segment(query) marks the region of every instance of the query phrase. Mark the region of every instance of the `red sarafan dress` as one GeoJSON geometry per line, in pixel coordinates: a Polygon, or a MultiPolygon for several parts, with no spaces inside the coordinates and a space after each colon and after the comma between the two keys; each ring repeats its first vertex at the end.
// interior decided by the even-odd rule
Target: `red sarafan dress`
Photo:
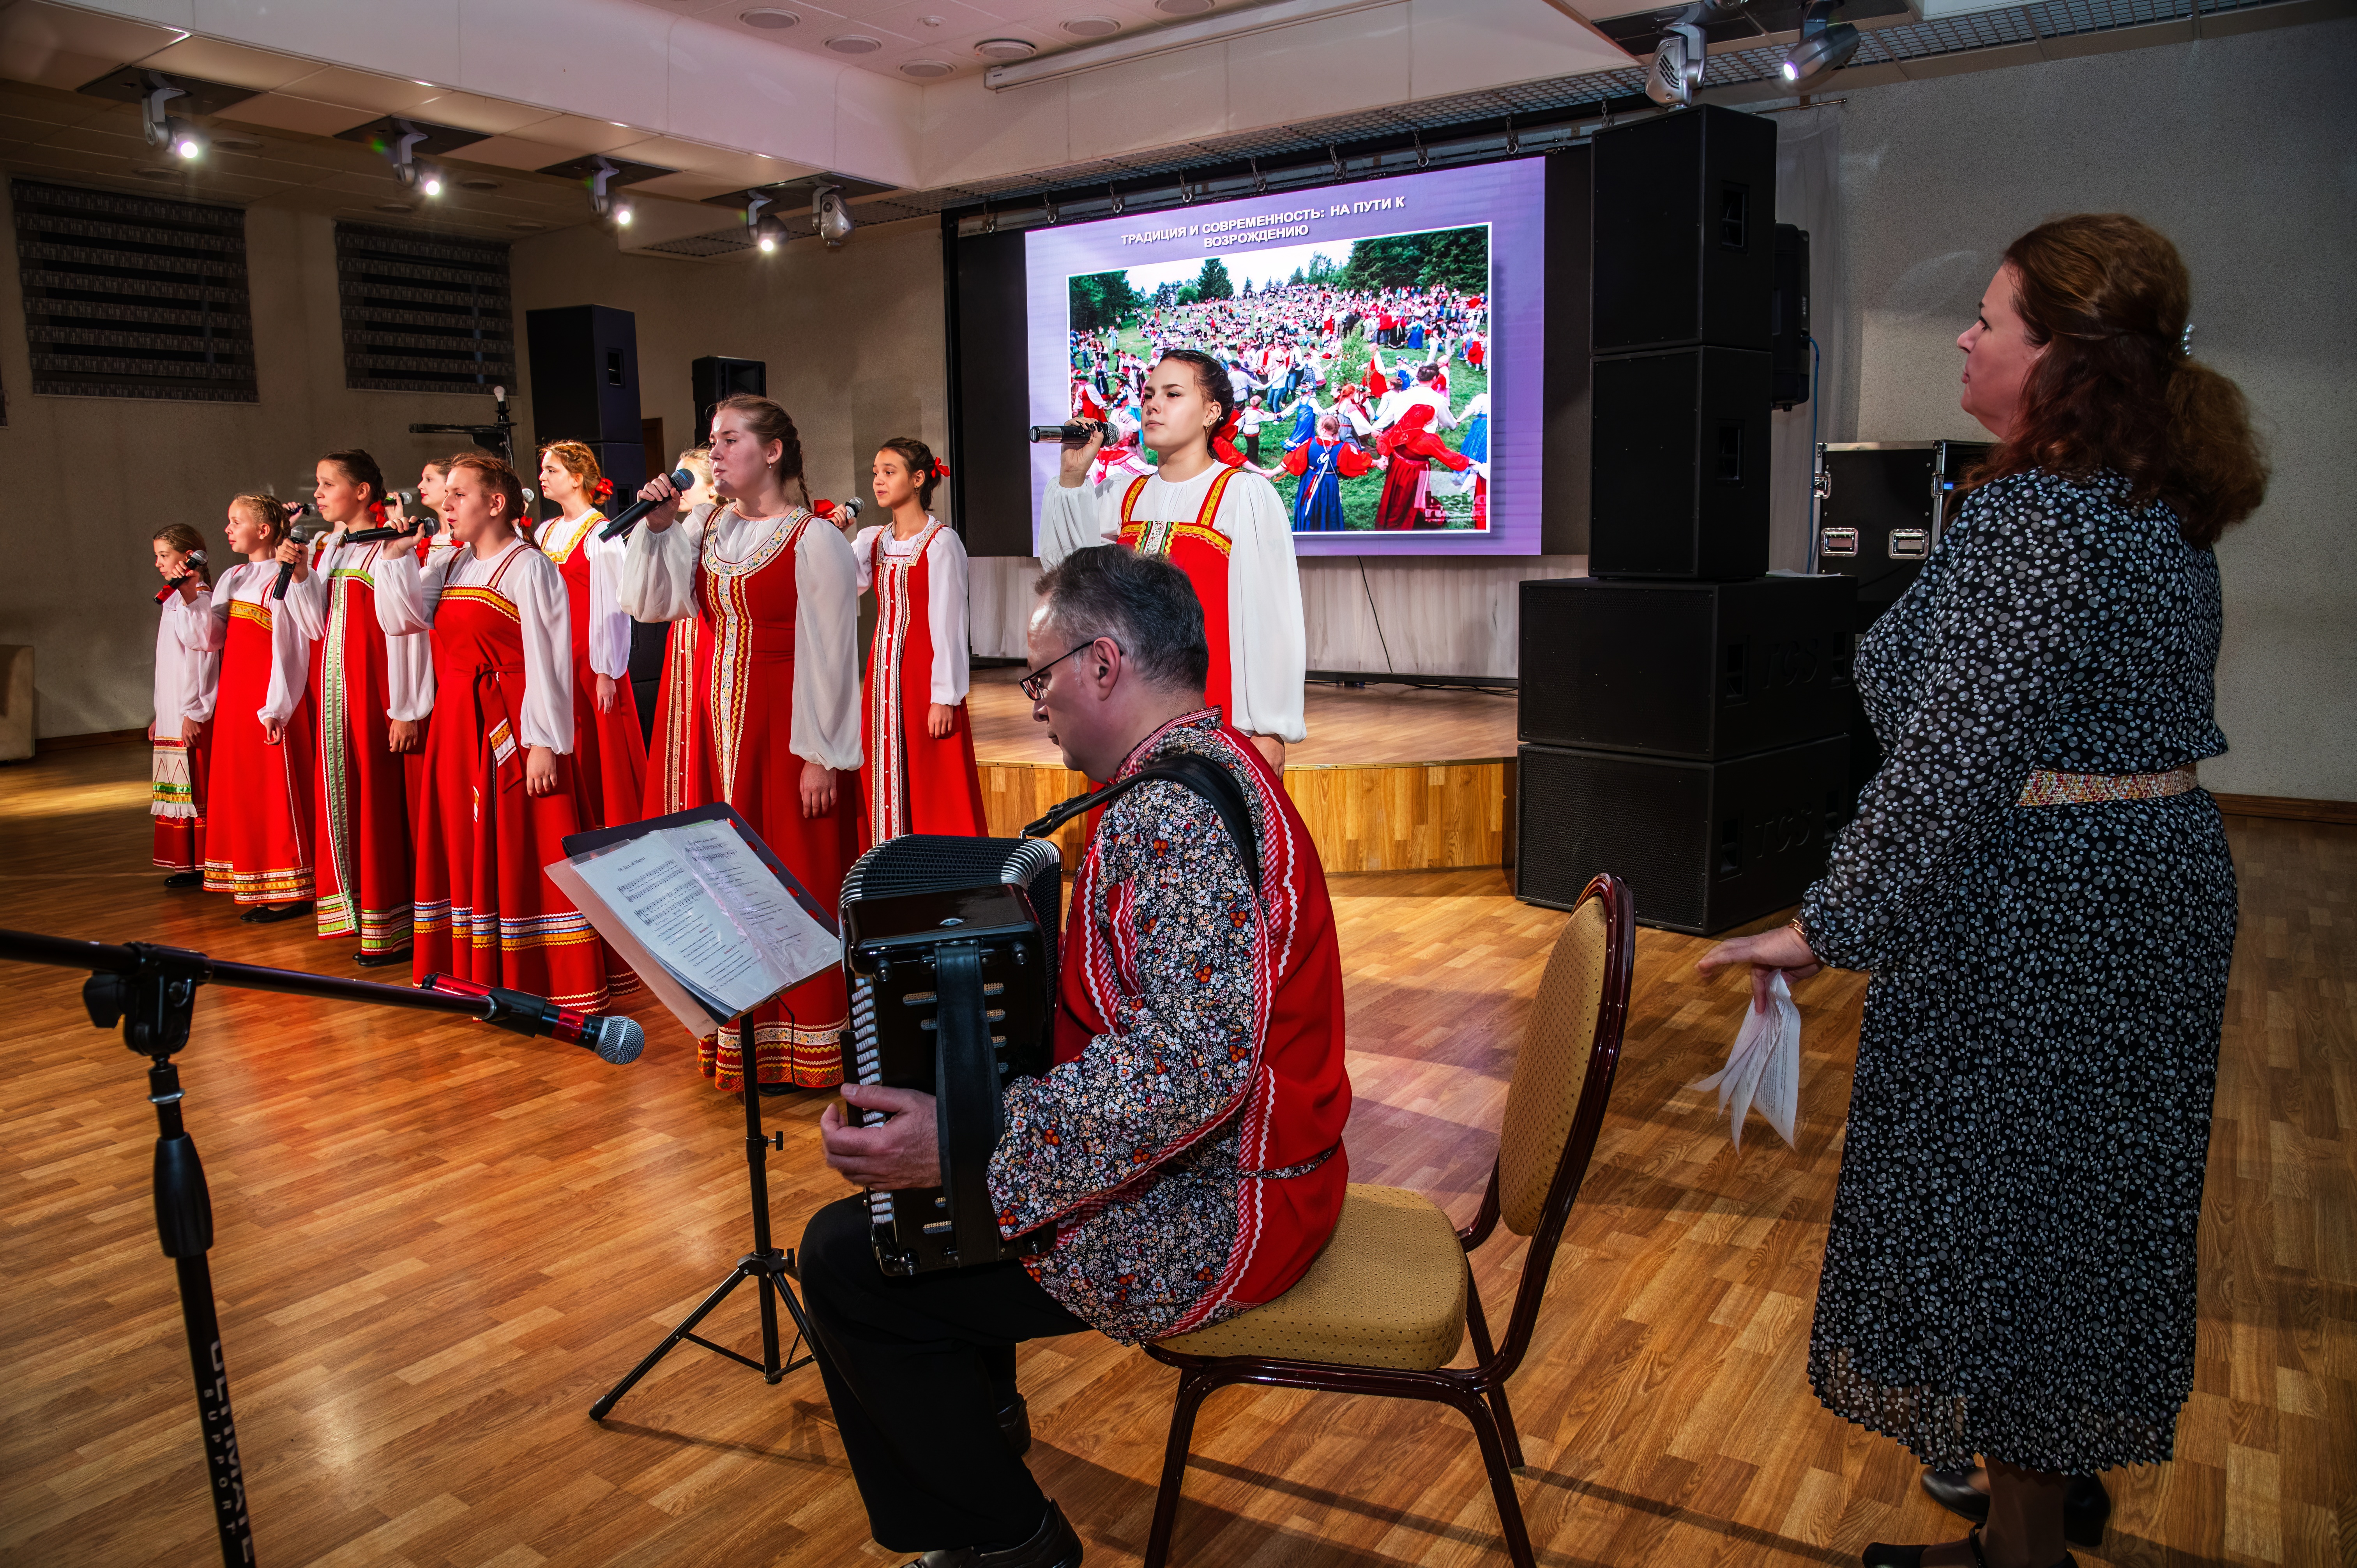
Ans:
{"type": "MultiPolygon", "coordinates": [[[[658,683],[652,737],[649,746],[642,817],[654,817],[689,809],[684,793],[690,751],[689,738],[698,707],[695,700],[697,618],[692,614],[669,624],[662,671],[658,683]]],[[[709,502],[700,504],[673,527],[688,542],[699,546],[705,525],[716,508],[709,502]]]]}
{"type": "Polygon", "coordinates": [[[314,897],[312,779],[316,766],[313,714],[306,689],[307,643],[295,617],[271,597],[280,567],[269,561],[235,564],[217,583],[205,642],[221,654],[209,779],[205,889],[229,893],[242,905],[285,905],[314,897]],[[284,724],[280,743],[269,744],[263,726],[265,716],[284,724]]]}
{"type": "MultiPolygon", "coordinates": [[[[737,811],[831,916],[837,908],[843,879],[858,850],[856,779],[861,763],[856,643],[856,564],[839,530],[797,507],[776,518],[745,519],[730,506],[713,515],[699,544],[678,529],[632,533],[620,585],[625,611],[642,621],[696,619],[691,714],[682,725],[679,790],[685,808],[725,800],[737,811]],[[834,806],[817,819],[803,816],[799,789],[806,761],[839,771],[834,806]]],[[[841,1082],[839,1039],[848,1014],[841,969],[832,969],[748,1014],[758,1081],[821,1088],[841,1082]]],[[[742,1087],[744,1046],[739,1026],[699,1043],[699,1067],[724,1091],[742,1087]]]]}
{"type": "Polygon", "coordinates": [[[861,837],[870,845],[910,832],[985,837],[987,829],[968,712],[967,559],[957,533],[930,516],[923,530],[907,542],[894,538],[889,525],[864,529],[854,542],[860,588],[877,594],[877,618],[869,651],[862,708],[861,837]],[[937,703],[953,708],[952,733],[937,740],[929,732],[930,707],[937,703]]]}
{"type": "Polygon", "coordinates": [[[154,672],[151,796],[154,865],[177,872],[202,871],[205,861],[205,818],[210,737],[205,728],[212,720],[221,659],[209,646],[210,598],[189,601],[176,591],[161,606],[154,672]],[[189,721],[200,726],[193,741],[186,730],[189,721]]]}
{"type": "Polygon", "coordinates": [[[357,935],[363,953],[393,953],[410,944],[414,870],[411,829],[409,759],[389,748],[389,719],[420,717],[431,700],[431,654],[423,634],[388,638],[379,625],[374,580],[382,557],[382,543],[347,544],[339,530],[319,549],[308,580],[291,588],[283,607],[314,641],[310,681],[318,740],[313,842],[318,848],[317,930],[322,939],[357,935]]]}
{"type": "Polygon", "coordinates": [[[435,972],[549,997],[565,1006],[595,1011],[609,999],[612,964],[603,941],[542,868],[565,857],[561,840],[586,828],[587,802],[571,751],[573,715],[568,606],[559,570],[521,538],[488,562],[466,548],[440,553],[422,570],[407,553],[382,563],[377,605],[387,634],[430,630],[436,675],[436,710],[429,732],[425,808],[417,822],[413,973],[419,980],[435,972]],[[535,797],[525,789],[526,748],[536,744],[556,751],[556,789],[535,797]]]}
{"type": "Polygon", "coordinates": [[[594,828],[640,821],[646,788],[648,752],[630,678],[630,619],[619,607],[616,590],[624,540],[601,541],[595,534],[607,518],[593,507],[581,519],[555,519],[541,523],[538,535],[543,552],[558,567],[565,582],[571,615],[576,765],[586,789],[594,828]],[[599,713],[595,701],[596,676],[602,673],[617,681],[616,701],[610,712],[599,713]]]}

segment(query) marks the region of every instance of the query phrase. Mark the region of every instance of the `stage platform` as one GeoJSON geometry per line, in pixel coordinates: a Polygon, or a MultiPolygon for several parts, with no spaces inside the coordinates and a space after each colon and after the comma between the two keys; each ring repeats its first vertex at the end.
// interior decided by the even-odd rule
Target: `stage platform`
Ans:
{"type": "MultiPolygon", "coordinates": [[[[1372,684],[1361,689],[1312,683],[1307,692],[1307,740],[1288,751],[1285,774],[1287,790],[1308,824],[1328,873],[1500,867],[1513,862],[1516,699],[1512,695],[1462,688],[1429,689],[1372,684]]],[[[1017,686],[1020,669],[975,670],[969,702],[988,820],[993,833],[1012,836],[1056,803],[1087,791],[1087,779],[1064,767],[1017,686]]],[[[1058,836],[1068,865],[1075,864],[1082,843],[1077,822],[1058,836]]]]}

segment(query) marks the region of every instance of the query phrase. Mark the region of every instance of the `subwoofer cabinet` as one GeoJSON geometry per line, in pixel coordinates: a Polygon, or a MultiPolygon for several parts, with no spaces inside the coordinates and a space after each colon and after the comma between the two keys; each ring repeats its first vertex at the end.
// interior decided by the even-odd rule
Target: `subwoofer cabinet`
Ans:
{"type": "Polygon", "coordinates": [[[1716,105],[1706,105],[1607,129],[1593,137],[1591,350],[1596,356],[1706,344],[1763,351],[1770,348],[1777,132],[1770,119],[1716,105]]]}
{"type": "MultiPolygon", "coordinates": [[[[532,382],[533,440],[538,446],[568,439],[596,446],[642,443],[634,313],[595,305],[531,310],[526,313],[526,332],[532,382]]],[[[536,490],[537,479],[526,480],[536,490]]]]}
{"type": "Polygon", "coordinates": [[[1850,714],[1854,583],[1840,575],[1781,575],[1738,583],[1649,583],[1570,578],[1525,581],[1520,587],[1518,731],[1522,742],[1584,749],[1641,752],[1689,760],[1721,760],[1846,734],[1850,714]]]}
{"type": "Polygon", "coordinates": [[[1698,347],[1592,361],[1590,573],[1598,577],[1738,580],[1760,576],[1768,566],[1770,500],[1769,451],[1770,356],[1763,350],[1698,347]]]}
{"type": "Polygon", "coordinates": [[[1524,901],[1568,910],[1593,875],[1609,870],[1629,884],[1641,924],[1696,935],[1721,931],[1792,905],[1823,872],[1830,845],[1851,814],[1847,736],[1836,736],[1717,763],[1523,744],[1518,753],[1516,896],[1524,901]]]}

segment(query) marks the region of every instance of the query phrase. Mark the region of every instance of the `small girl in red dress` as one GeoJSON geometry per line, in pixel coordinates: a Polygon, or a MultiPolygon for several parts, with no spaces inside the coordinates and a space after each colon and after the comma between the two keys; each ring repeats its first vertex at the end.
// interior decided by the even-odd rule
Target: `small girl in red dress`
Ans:
{"type": "Polygon", "coordinates": [[[860,590],[876,592],[877,617],[865,680],[863,710],[862,837],[870,845],[909,832],[987,836],[968,712],[968,564],[959,535],[930,514],[930,501],[945,470],[923,442],[905,437],[887,441],[873,460],[870,481],[877,506],[889,513],[889,522],[861,529],[853,543],[860,590]]]}
{"type": "Polygon", "coordinates": [[[618,581],[626,539],[601,540],[597,533],[608,519],[597,504],[613,493],[593,451],[582,442],[554,441],[541,453],[539,478],[543,495],[560,508],[561,516],[541,522],[533,533],[539,547],[564,576],[570,607],[576,762],[590,810],[589,827],[605,827],[639,821],[645,788],[647,747],[629,673],[632,622],[618,603],[618,581]]]}
{"type": "Polygon", "coordinates": [[[245,558],[221,575],[204,630],[205,648],[221,654],[210,762],[205,888],[227,893],[247,908],[240,918],[250,923],[272,923],[309,914],[314,891],[312,787],[317,760],[313,713],[307,697],[308,644],[296,616],[273,596],[281,564],[298,564],[304,549],[289,538],[290,514],[274,497],[248,493],[229,503],[224,531],[231,553],[245,558]]]}

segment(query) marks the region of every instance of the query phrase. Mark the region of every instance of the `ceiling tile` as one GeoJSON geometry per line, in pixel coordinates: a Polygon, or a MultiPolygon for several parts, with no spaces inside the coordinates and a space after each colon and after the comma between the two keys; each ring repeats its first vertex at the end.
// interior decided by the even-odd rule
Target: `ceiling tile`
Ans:
{"type": "Polygon", "coordinates": [[[555,162],[573,156],[590,153],[611,153],[621,146],[647,139],[649,132],[642,128],[617,126],[607,121],[572,114],[562,114],[534,123],[522,134],[522,139],[559,147],[559,155],[543,162],[555,162]]]}
{"type": "Polygon", "coordinates": [[[100,57],[53,48],[15,38],[0,38],[0,72],[13,79],[70,91],[109,72],[123,62],[100,57]]]}
{"type": "Polygon", "coordinates": [[[634,191],[641,191],[689,200],[699,200],[742,188],[741,182],[726,177],[699,173],[676,173],[640,182],[630,188],[634,191]]]}
{"type": "Polygon", "coordinates": [[[152,54],[188,36],[185,31],[25,0],[0,12],[0,70],[13,78],[70,90],[116,67],[152,54]],[[84,69],[91,59],[102,61],[95,70],[84,69]]]}
{"type": "Polygon", "coordinates": [[[219,118],[281,130],[328,136],[377,117],[379,112],[336,103],[328,103],[272,91],[248,99],[224,111],[219,118]]]}
{"type": "Polygon", "coordinates": [[[494,136],[466,147],[463,157],[446,160],[455,166],[470,164],[511,170],[535,170],[575,155],[574,150],[513,136],[494,136]]]}
{"type": "Polygon", "coordinates": [[[527,127],[560,117],[554,111],[452,90],[416,104],[409,113],[416,119],[493,135],[504,135],[524,131],[527,127]]]}
{"type": "Polygon", "coordinates": [[[317,64],[269,51],[208,38],[188,38],[136,61],[143,67],[263,91],[280,88],[301,77],[316,73],[317,64]]]}
{"type": "Polygon", "coordinates": [[[403,113],[443,92],[442,89],[419,85],[412,80],[332,67],[311,73],[284,85],[284,91],[294,96],[371,110],[378,113],[403,113]]]}
{"type": "Polygon", "coordinates": [[[721,175],[732,171],[744,156],[727,150],[665,136],[653,136],[605,150],[610,156],[681,171],[721,175]]]}

